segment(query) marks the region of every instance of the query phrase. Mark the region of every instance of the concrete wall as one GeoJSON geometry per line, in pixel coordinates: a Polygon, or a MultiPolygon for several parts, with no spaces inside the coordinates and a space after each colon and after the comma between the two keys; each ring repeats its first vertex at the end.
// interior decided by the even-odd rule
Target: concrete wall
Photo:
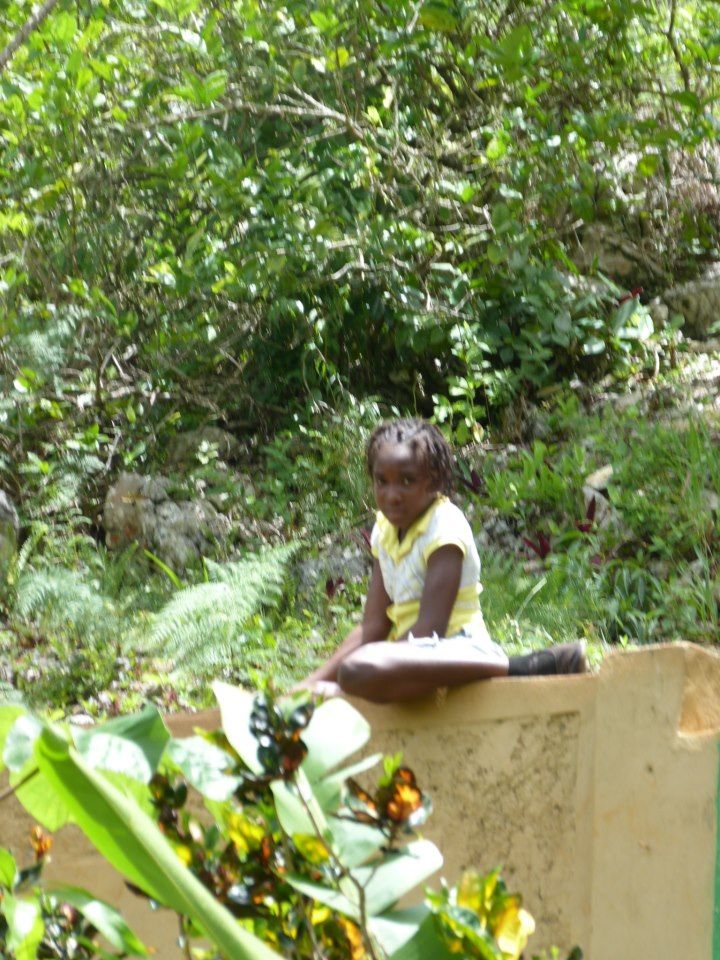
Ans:
{"type": "MultiPolygon", "coordinates": [[[[596,676],[487,681],[453,691],[440,704],[434,698],[408,706],[370,706],[355,702],[373,726],[372,750],[401,751],[434,802],[434,812],[425,830],[446,855],[443,874],[452,882],[466,867],[487,870],[500,865],[509,887],[521,891],[538,927],[530,945],[533,951],[555,944],[566,950],[578,943],[592,960],[720,960],[720,930],[714,929],[718,806],[718,742],[720,738],[720,656],[685,644],[628,651],[609,656],[596,676]]],[[[53,871],[119,904],[163,960],[181,956],[173,947],[174,923],[166,914],[150,914],[70,829],[59,835],[53,871]]],[[[28,826],[21,812],[6,801],[0,808],[0,843],[21,849],[28,826]]],[[[195,717],[177,717],[170,722],[177,736],[189,734],[195,725],[218,725],[214,711],[195,717]]]]}

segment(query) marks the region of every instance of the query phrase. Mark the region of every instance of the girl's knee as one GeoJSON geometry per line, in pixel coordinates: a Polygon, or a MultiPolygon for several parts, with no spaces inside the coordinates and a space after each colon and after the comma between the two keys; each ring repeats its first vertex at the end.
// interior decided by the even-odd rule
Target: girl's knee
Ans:
{"type": "Polygon", "coordinates": [[[365,657],[359,651],[342,662],[338,669],[337,679],[341,688],[346,694],[372,700],[376,702],[385,702],[384,694],[383,671],[381,665],[365,657]]]}

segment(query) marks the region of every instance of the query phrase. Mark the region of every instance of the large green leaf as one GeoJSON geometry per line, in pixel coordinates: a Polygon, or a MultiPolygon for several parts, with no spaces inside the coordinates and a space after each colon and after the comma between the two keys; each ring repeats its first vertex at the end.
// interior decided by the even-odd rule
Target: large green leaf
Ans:
{"type": "Polygon", "coordinates": [[[382,758],[382,754],[377,753],[363,759],[354,764],[339,771],[334,772],[321,779],[312,781],[313,791],[324,810],[329,811],[335,810],[340,804],[342,797],[343,787],[348,778],[355,777],[376,765],[382,758]]]}
{"type": "Polygon", "coordinates": [[[112,946],[121,951],[124,955],[144,957],[148,955],[148,950],[130,928],[119,912],[108,904],[94,897],[83,889],[67,886],[53,888],[52,892],[59,903],[67,903],[76,908],[99,932],[112,946]]]}
{"type": "Polygon", "coordinates": [[[7,737],[10,731],[19,717],[26,713],[25,708],[15,705],[8,705],[0,707],[0,772],[4,769],[6,764],[4,758],[5,746],[7,737]]]}
{"type": "Polygon", "coordinates": [[[147,892],[152,898],[193,919],[222,952],[238,960],[276,960],[277,954],[239,926],[228,911],[217,902],[209,891],[184,867],[154,822],[131,800],[122,794],[99,773],[86,765],[75,749],[54,730],[46,727],[37,742],[35,750],[37,761],[50,789],[67,805],[78,825],[106,859],[128,879],[147,892]]]}
{"type": "Polygon", "coordinates": [[[0,911],[4,915],[8,925],[8,930],[6,944],[12,958],[16,960],[36,960],[38,947],[44,934],[44,925],[38,900],[27,898],[17,898],[7,892],[0,901],[0,911]]]}
{"type": "Polygon", "coordinates": [[[328,821],[333,840],[333,846],[341,863],[348,868],[360,866],[377,854],[387,842],[387,837],[381,830],[368,824],[364,824],[332,816],[328,821]]]}
{"type": "Polygon", "coordinates": [[[303,763],[302,768],[310,780],[315,780],[330,771],[347,757],[364,746],[370,737],[370,726],[363,716],[343,698],[333,698],[320,705],[315,711],[303,735],[303,740],[308,748],[308,754],[303,763]]]}
{"type": "Polygon", "coordinates": [[[353,878],[364,887],[366,908],[369,915],[376,915],[385,911],[410,890],[421,883],[442,866],[443,860],[441,853],[433,843],[427,840],[417,840],[409,844],[397,853],[389,854],[379,866],[373,865],[358,868],[352,871],[353,878]]]}
{"type": "Polygon", "coordinates": [[[172,739],[168,742],[165,753],[165,759],[180,770],[189,782],[204,796],[212,800],[226,800],[231,796],[240,782],[240,778],[228,775],[226,771],[231,761],[227,753],[201,736],[196,736],[183,739],[172,739]]]}
{"type": "Polygon", "coordinates": [[[423,904],[415,907],[389,912],[371,919],[369,925],[372,934],[387,955],[392,955],[412,939],[418,933],[421,926],[431,914],[428,906],[423,904]]]}
{"type": "Polygon", "coordinates": [[[146,783],[150,780],[156,770],[170,735],[156,707],[149,705],[139,714],[115,718],[100,726],[90,729],[73,728],[73,737],[79,753],[91,768],[117,772],[146,783]]]}
{"type": "Polygon", "coordinates": [[[0,847],[0,885],[12,890],[14,883],[17,870],[16,862],[9,850],[0,847]]]}
{"type": "Polygon", "coordinates": [[[316,835],[315,826],[307,809],[294,785],[281,781],[275,781],[271,786],[278,818],[283,830],[290,836],[297,834],[310,835],[316,835]]]}
{"type": "Polygon", "coordinates": [[[357,920],[360,914],[359,905],[359,897],[351,889],[349,897],[339,890],[310,881],[300,875],[289,873],[283,878],[297,890],[310,898],[326,905],[338,912],[357,920]]]}
{"type": "Polygon", "coordinates": [[[31,818],[39,823],[48,831],[55,832],[71,820],[70,810],[54,792],[47,790],[47,785],[39,771],[35,754],[33,754],[19,771],[12,773],[10,777],[10,785],[16,788],[15,795],[18,801],[25,809],[31,818]]]}
{"type": "Polygon", "coordinates": [[[16,717],[6,735],[3,752],[3,761],[10,771],[17,772],[21,771],[26,765],[33,752],[35,742],[41,731],[42,725],[38,719],[23,712],[22,714],[16,717]]]}
{"type": "Polygon", "coordinates": [[[217,680],[212,687],[220,708],[223,731],[231,744],[248,767],[256,774],[261,773],[263,768],[257,757],[258,742],[251,733],[249,724],[255,696],[243,690],[217,680]]]}
{"type": "Polygon", "coordinates": [[[388,960],[456,960],[458,954],[451,952],[442,939],[437,929],[437,923],[432,915],[428,915],[417,930],[414,935],[388,956],[388,960]]]}

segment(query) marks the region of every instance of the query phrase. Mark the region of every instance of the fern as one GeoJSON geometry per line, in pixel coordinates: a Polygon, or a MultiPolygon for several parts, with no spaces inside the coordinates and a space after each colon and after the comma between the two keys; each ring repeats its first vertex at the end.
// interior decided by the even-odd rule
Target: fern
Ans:
{"type": "Polygon", "coordinates": [[[299,548],[299,544],[293,543],[268,548],[235,562],[223,564],[205,560],[208,582],[181,590],[159,612],[146,642],[146,650],[161,654],[174,662],[176,673],[207,673],[227,667],[243,659],[243,648],[248,640],[242,628],[259,609],[276,606],[281,599],[289,561],[299,548]]]}
{"type": "Polygon", "coordinates": [[[25,571],[18,580],[13,616],[20,619],[37,623],[43,630],[68,636],[90,646],[96,646],[101,642],[118,639],[121,632],[121,626],[115,606],[98,591],[96,585],[86,579],[80,572],[62,568],[53,569],[43,568],[25,571]]]}

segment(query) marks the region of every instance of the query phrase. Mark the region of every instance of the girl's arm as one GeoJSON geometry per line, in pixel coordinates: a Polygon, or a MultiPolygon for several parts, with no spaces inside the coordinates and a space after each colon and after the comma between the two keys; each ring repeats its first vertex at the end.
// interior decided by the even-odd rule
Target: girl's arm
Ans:
{"type": "Polygon", "coordinates": [[[405,640],[410,632],[416,637],[428,637],[435,633],[441,637],[445,636],[450,617],[459,589],[462,571],[463,555],[459,547],[452,545],[447,545],[439,548],[430,555],[427,562],[427,570],[421,598],[418,619],[400,639],[405,640]]]}
{"type": "Polygon", "coordinates": [[[309,675],[300,685],[304,687],[319,681],[336,681],[338,668],[342,661],[361,645],[387,639],[392,625],[387,615],[387,607],[392,603],[386,592],[378,560],[375,558],[365,605],[362,625],[354,628],[328,660],[309,675]]]}
{"type": "Polygon", "coordinates": [[[373,567],[364,609],[362,629],[363,636],[362,643],[367,643],[386,640],[391,632],[392,624],[387,614],[387,610],[392,602],[386,591],[379,562],[376,557],[373,562],[373,567]]]}

